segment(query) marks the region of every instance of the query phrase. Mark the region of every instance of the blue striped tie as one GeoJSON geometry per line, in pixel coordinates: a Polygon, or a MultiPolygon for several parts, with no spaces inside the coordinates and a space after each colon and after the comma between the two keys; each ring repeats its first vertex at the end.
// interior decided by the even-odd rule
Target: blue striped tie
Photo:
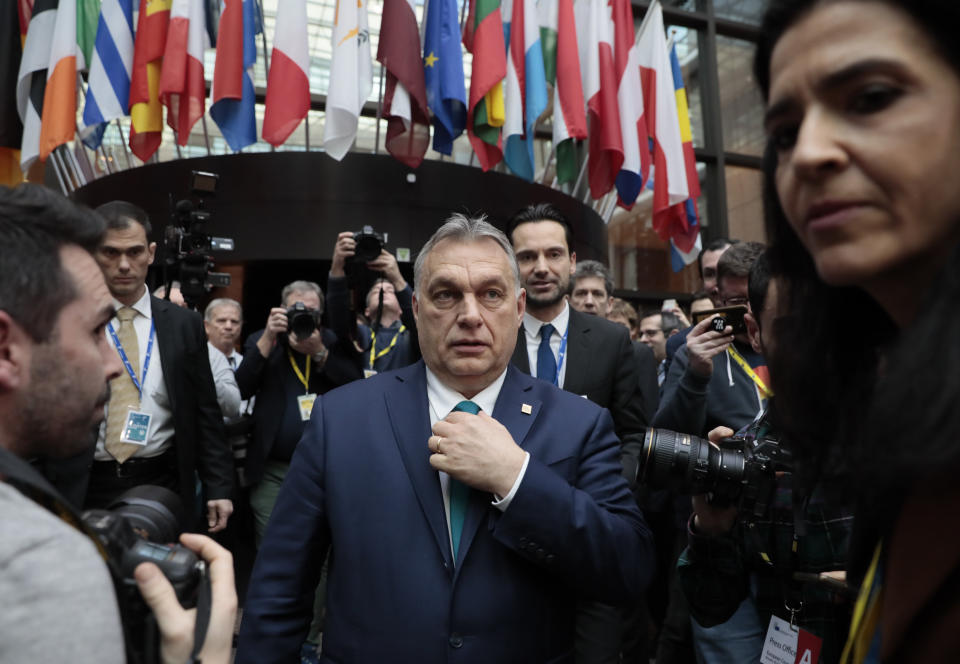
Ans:
{"type": "MultiPolygon", "coordinates": [[[[469,500],[470,487],[451,476],[449,485],[450,501],[450,524],[454,561],[457,559],[460,538],[462,533],[464,521],[469,500]]],[[[453,412],[467,412],[475,415],[480,411],[480,407],[474,402],[466,400],[457,404],[454,408],[453,412]]]]}
{"type": "Polygon", "coordinates": [[[544,324],[540,329],[541,340],[539,345],[537,359],[537,376],[536,377],[556,385],[557,371],[557,363],[550,344],[551,338],[555,328],[550,324],[544,324]]]}

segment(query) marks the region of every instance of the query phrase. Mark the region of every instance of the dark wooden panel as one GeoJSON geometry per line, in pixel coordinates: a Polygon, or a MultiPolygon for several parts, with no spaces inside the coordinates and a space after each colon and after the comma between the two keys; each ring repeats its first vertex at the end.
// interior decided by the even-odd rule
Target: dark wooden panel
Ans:
{"type": "Polygon", "coordinates": [[[277,260],[329,260],[337,233],[344,230],[358,231],[366,224],[388,235],[388,248],[407,247],[414,258],[418,249],[451,212],[484,213],[501,229],[514,211],[530,203],[548,201],[560,208],[572,223],[578,257],[607,260],[606,228],[599,216],[590,208],[563,193],[507,175],[446,162],[427,161],[414,172],[387,155],[351,153],[338,163],[322,152],[277,152],[217,156],[158,163],[103,177],[78,190],[73,198],[92,206],[116,199],[128,200],[146,209],[155,227],[152,239],[159,241],[168,219],[171,202],[187,196],[191,170],[204,170],[220,174],[219,190],[207,207],[214,215],[204,231],[212,235],[235,238],[235,251],[216,255],[218,261],[233,264],[277,260]]]}

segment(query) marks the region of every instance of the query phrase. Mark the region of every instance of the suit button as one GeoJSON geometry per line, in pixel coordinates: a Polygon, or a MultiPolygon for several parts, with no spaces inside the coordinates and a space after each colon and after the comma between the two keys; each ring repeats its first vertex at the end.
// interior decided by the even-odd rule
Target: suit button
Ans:
{"type": "Polygon", "coordinates": [[[551,564],[554,562],[555,558],[554,554],[547,554],[545,560],[546,564],[551,564]]]}
{"type": "Polygon", "coordinates": [[[518,541],[521,547],[525,546],[527,544],[528,540],[525,536],[521,536],[518,541]]]}
{"type": "Polygon", "coordinates": [[[545,557],[546,553],[544,549],[540,548],[536,550],[536,556],[538,560],[543,560],[545,557]]]}
{"type": "Polygon", "coordinates": [[[463,640],[462,636],[457,633],[453,633],[449,638],[449,643],[451,647],[456,648],[460,648],[463,644],[463,640]]]}

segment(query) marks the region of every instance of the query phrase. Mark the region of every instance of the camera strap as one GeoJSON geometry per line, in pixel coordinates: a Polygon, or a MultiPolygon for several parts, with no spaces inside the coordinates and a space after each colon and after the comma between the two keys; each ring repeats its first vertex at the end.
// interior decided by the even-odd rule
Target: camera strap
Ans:
{"type": "Polygon", "coordinates": [[[371,328],[371,342],[370,349],[369,368],[373,369],[375,360],[382,358],[391,352],[396,345],[398,339],[402,333],[406,331],[406,326],[402,324],[394,336],[388,346],[387,346],[376,353],[376,331],[371,328]]]}

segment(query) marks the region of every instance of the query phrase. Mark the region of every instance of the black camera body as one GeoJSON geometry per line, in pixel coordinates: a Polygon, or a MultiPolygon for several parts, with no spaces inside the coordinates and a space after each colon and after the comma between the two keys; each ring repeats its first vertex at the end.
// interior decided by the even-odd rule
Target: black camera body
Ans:
{"type": "Polygon", "coordinates": [[[171,219],[165,230],[164,241],[165,265],[174,269],[180,282],[181,292],[189,305],[195,305],[212,287],[221,287],[230,285],[230,274],[213,272],[215,266],[211,251],[233,251],[234,243],[231,238],[214,237],[202,231],[213,216],[204,206],[206,198],[214,195],[219,178],[217,174],[200,171],[191,171],[190,197],[180,200],[173,204],[171,199],[171,219]]]}
{"type": "Polygon", "coordinates": [[[303,302],[296,302],[293,306],[287,309],[286,314],[288,322],[288,331],[293,333],[299,339],[306,339],[317,329],[319,321],[319,312],[307,308],[303,302]]]}
{"type": "Polygon", "coordinates": [[[366,263],[374,260],[379,257],[385,243],[385,239],[383,235],[375,232],[371,226],[364,226],[362,231],[356,232],[352,235],[356,245],[353,260],[359,262],[366,263]]]}
{"type": "Polygon", "coordinates": [[[196,606],[198,589],[206,574],[206,564],[191,550],[181,545],[168,543],[177,541],[181,527],[181,508],[179,498],[171,491],[160,486],[143,485],[127,491],[104,510],[88,510],[81,515],[84,523],[97,537],[101,546],[106,552],[119,589],[123,619],[128,628],[133,651],[149,661],[154,661],[153,655],[159,646],[156,627],[152,614],[139,592],[133,572],[141,562],[151,562],[157,565],[171,583],[182,606],[189,608],[196,606]]]}
{"type": "Polygon", "coordinates": [[[710,494],[713,505],[736,505],[740,515],[760,517],[766,514],[775,486],[776,472],[792,472],[792,455],[778,440],[768,437],[751,438],[736,436],[724,439],[718,445],[696,436],[661,429],[647,428],[640,461],[639,480],[655,489],[669,489],[682,494],[710,494]]]}

